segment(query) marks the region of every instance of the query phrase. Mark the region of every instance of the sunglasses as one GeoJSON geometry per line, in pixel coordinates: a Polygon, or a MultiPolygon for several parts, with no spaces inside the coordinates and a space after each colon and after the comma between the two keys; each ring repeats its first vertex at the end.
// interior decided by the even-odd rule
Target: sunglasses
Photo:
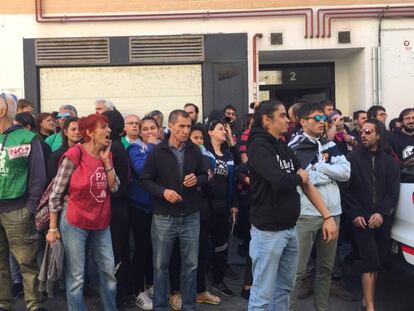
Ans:
{"type": "Polygon", "coordinates": [[[66,112],[67,113],[58,113],[56,116],[56,117],[58,120],[61,119],[67,119],[71,117],[71,114],[66,112]]]}
{"type": "Polygon", "coordinates": [[[362,135],[364,133],[368,135],[372,134],[374,131],[373,129],[361,129],[360,131],[360,135],[362,135]]]}
{"type": "Polygon", "coordinates": [[[313,119],[317,122],[324,121],[322,122],[326,122],[327,120],[327,116],[325,115],[316,115],[312,117],[308,117],[304,118],[306,120],[313,119]]]}
{"type": "Polygon", "coordinates": [[[6,105],[6,111],[8,111],[8,104],[7,100],[6,95],[5,93],[1,93],[0,96],[4,101],[6,105]]]}

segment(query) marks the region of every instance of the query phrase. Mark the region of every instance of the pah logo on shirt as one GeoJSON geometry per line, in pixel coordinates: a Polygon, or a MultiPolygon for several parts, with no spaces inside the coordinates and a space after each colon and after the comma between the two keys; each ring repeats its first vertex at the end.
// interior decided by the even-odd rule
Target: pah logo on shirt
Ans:
{"type": "Polygon", "coordinates": [[[100,167],[95,170],[95,172],[91,175],[90,180],[90,192],[96,201],[100,203],[104,202],[107,196],[107,176],[105,172],[103,167],[100,167]]]}
{"type": "Polygon", "coordinates": [[[9,158],[11,160],[22,157],[28,157],[30,153],[31,149],[31,145],[29,144],[24,144],[26,145],[22,145],[15,147],[10,147],[7,149],[9,158]]]}

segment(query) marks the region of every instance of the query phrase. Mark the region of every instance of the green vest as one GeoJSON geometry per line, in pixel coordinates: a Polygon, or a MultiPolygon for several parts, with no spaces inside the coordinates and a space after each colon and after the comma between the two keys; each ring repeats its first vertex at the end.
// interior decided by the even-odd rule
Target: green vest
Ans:
{"type": "Polygon", "coordinates": [[[28,160],[31,150],[31,142],[36,135],[28,130],[23,129],[19,129],[5,134],[0,134],[0,200],[7,199],[13,199],[21,197],[25,192],[27,187],[28,171],[28,160]]]}
{"type": "Polygon", "coordinates": [[[60,148],[62,144],[62,132],[60,132],[50,136],[45,139],[45,143],[49,145],[51,148],[52,152],[53,152],[60,148]]]}

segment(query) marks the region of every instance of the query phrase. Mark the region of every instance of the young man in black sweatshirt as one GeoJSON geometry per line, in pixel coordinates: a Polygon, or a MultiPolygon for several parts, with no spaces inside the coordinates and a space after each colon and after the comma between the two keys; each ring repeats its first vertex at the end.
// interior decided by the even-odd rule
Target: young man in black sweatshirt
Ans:
{"type": "Polygon", "coordinates": [[[399,116],[399,120],[402,125],[402,130],[393,132],[389,135],[388,140],[389,145],[398,157],[400,161],[402,161],[407,158],[414,154],[414,108],[407,108],[402,110],[399,116]]]}
{"type": "Polygon", "coordinates": [[[248,146],[248,153],[252,194],[251,221],[252,225],[251,234],[250,255],[252,259],[253,283],[251,290],[249,304],[249,311],[264,310],[288,310],[288,297],[294,286],[295,282],[297,262],[297,240],[295,227],[300,211],[300,197],[296,189],[299,185],[323,217],[323,237],[328,242],[337,237],[338,231],[334,219],[324,204],[317,190],[308,180],[308,174],[300,166],[292,151],[279,139],[287,130],[289,122],[284,105],[280,102],[262,102],[254,115],[254,127],[249,135],[248,146]]]}
{"type": "Polygon", "coordinates": [[[183,310],[195,310],[197,282],[197,269],[200,223],[200,215],[198,206],[203,203],[203,199],[197,187],[204,185],[208,179],[207,169],[199,147],[188,140],[191,128],[191,120],[187,112],[180,110],[175,110],[170,113],[169,120],[170,133],[166,135],[165,139],[155,147],[149,155],[144,165],[140,178],[140,185],[152,195],[154,208],[151,232],[153,249],[154,281],[154,287],[153,310],[168,310],[169,266],[171,255],[175,241],[178,237],[182,262],[181,269],[181,276],[182,306],[183,310]]]}

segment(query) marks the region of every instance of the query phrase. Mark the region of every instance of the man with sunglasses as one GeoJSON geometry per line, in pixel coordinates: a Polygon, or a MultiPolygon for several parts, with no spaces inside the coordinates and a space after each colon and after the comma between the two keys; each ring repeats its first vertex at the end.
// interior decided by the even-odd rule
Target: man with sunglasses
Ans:
{"type": "MultiPolygon", "coordinates": [[[[298,111],[298,116],[302,129],[288,144],[293,151],[302,166],[308,172],[310,181],[319,192],[331,216],[339,227],[341,208],[340,194],[337,182],[346,182],[350,176],[350,164],[340,152],[335,143],[322,137],[324,130],[324,124],[327,118],[319,104],[304,104],[298,111]]],[[[327,310],[331,281],[337,246],[337,240],[327,242],[323,240],[322,229],[325,220],[321,215],[302,190],[298,189],[301,201],[301,212],[297,224],[297,232],[299,244],[298,251],[298,263],[295,288],[290,297],[290,311],[297,310],[297,298],[300,286],[306,274],[306,269],[313,246],[317,248],[317,268],[314,287],[316,309],[320,311],[327,310]]]]}
{"type": "Polygon", "coordinates": [[[13,254],[20,267],[24,284],[24,295],[27,311],[44,310],[41,301],[41,296],[38,290],[37,278],[39,271],[37,260],[38,242],[33,215],[43,192],[46,180],[46,175],[41,144],[35,133],[28,131],[21,126],[12,124],[15,118],[17,107],[15,100],[9,94],[0,94],[0,232],[0,311],[12,310],[14,306],[14,300],[11,295],[11,279],[9,261],[9,252],[13,254]]]}
{"type": "Polygon", "coordinates": [[[58,132],[55,134],[51,135],[47,138],[45,139],[45,143],[49,145],[51,147],[52,151],[53,152],[60,148],[62,144],[62,137],[61,133],[59,129],[63,128],[63,124],[64,124],[66,120],[72,117],[77,117],[77,111],[75,107],[71,105],[62,105],[59,110],[59,112],[56,116],[56,117],[58,121],[58,132]]]}
{"type": "Polygon", "coordinates": [[[390,154],[384,151],[385,131],[380,121],[374,119],[370,119],[364,123],[360,133],[362,142],[356,150],[348,154],[347,158],[351,166],[351,176],[348,182],[341,186],[344,211],[352,220],[353,224],[352,228],[357,244],[362,263],[362,277],[363,299],[362,304],[367,311],[375,310],[374,302],[375,286],[379,271],[382,269],[389,249],[392,216],[397,205],[399,194],[400,177],[398,165],[390,154]]]}

